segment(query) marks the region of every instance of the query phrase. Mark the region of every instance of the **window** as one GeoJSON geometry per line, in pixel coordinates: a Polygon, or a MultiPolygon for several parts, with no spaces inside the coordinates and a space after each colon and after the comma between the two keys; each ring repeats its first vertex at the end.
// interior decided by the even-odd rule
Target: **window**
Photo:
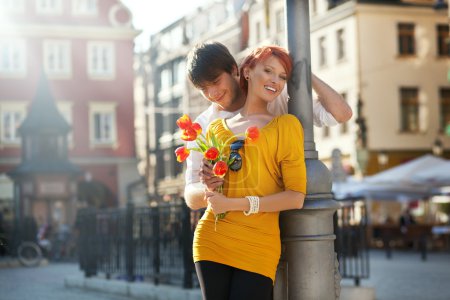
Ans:
{"type": "Polygon", "coordinates": [[[399,55],[415,55],[416,51],[415,46],[415,37],[414,39],[415,33],[414,34],[415,29],[415,25],[411,23],[402,23],[398,24],[398,37],[399,55]]]}
{"type": "Polygon", "coordinates": [[[163,150],[163,155],[164,173],[164,178],[166,179],[170,179],[172,176],[173,175],[171,171],[172,169],[172,157],[174,156],[171,149],[165,149],[167,150],[163,150]]]}
{"type": "Polygon", "coordinates": [[[185,64],[185,60],[178,60],[174,65],[174,70],[173,74],[174,76],[173,81],[174,79],[174,91],[173,91],[175,95],[182,95],[184,83],[186,82],[185,64]]]}
{"type": "Polygon", "coordinates": [[[61,14],[63,10],[62,4],[62,0],[36,0],[36,11],[37,13],[46,14],[61,14]]]}
{"type": "Polygon", "coordinates": [[[158,102],[161,103],[165,103],[169,101],[170,101],[171,90],[172,84],[172,71],[169,67],[165,67],[167,68],[162,69],[160,75],[160,89],[158,93],[158,102]]]}
{"type": "Polygon", "coordinates": [[[441,24],[437,25],[437,55],[441,57],[446,57],[450,56],[450,48],[449,43],[450,45],[449,34],[449,25],[447,24],[441,24]]]}
{"type": "Polygon", "coordinates": [[[324,66],[327,64],[326,53],[326,41],[325,37],[320,37],[319,40],[319,64],[320,66],[324,66]]]}
{"type": "Polygon", "coordinates": [[[90,132],[91,144],[98,145],[115,146],[117,141],[116,134],[116,117],[115,119],[116,111],[116,103],[90,103],[90,132]]]}
{"type": "Polygon", "coordinates": [[[88,70],[89,74],[92,78],[99,79],[113,79],[115,75],[115,53],[113,43],[109,42],[88,42],[88,70]]]}
{"type": "Polygon", "coordinates": [[[74,15],[97,15],[98,10],[97,5],[97,0],[73,0],[72,3],[72,11],[74,15]]]}
{"type": "Polygon", "coordinates": [[[63,76],[68,77],[71,73],[71,49],[70,42],[65,40],[48,40],[44,42],[44,49],[43,53],[44,57],[44,67],[47,74],[51,76],[63,76]]]}
{"type": "Polygon", "coordinates": [[[400,92],[401,96],[401,132],[419,132],[419,110],[418,89],[416,88],[401,88],[400,92]]]}
{"type": "Polygon", "coordinates": [[[0,40],[0,73],[4,75],[24,75],[26,66],[25,41],[20,39],[14,39],[10,40],[0,40]]]}
{"type": "Polygon", "coordinates": [[[25,104],[17,104],[17,102],[5,102],[0,104],[0,114],[1,122],[0,126],[1,134],[1,144],[20,145],[20,136],[18,130],[25,116],[26,112],[26,108],[25,104]]]}
{"type": "Polygon", "coordinates": [[[330,135],[330,128],[328,126],[324,126],[322,130],[323,130],[323,134],[322,137],[325,138],[329,137],[330,135]]]}
{"type": "MultiPolygon", "coordinates": [[[[348,124],[347,122],[343,122],[340,126],[340,133],[343,134],[347,134],[348,132],[348,124]]],[[[341,93],[342,96],[345,102],[346,101],[347,103],[347,94],[345,93],[341,93]]]]}
{"type": "Polygon", "coordinates": [[[277,33],[281,33],[284,32],[285,28],[285,24],[284,11],[285,10],[281,9],[276,12],[276,29],[277,33]]]}
{"type": "Polygon", "coordinates": [[[311,10],[313,15],[317,13],[317,0],[312,0],[311,2],[310,0],[311,6],[311,10]]]}
{"type": "MultiPolygon", "coordinates": [[[[73,103],[68,101],[58,101],[57,104],[58,109],[61,115],[62,115],[69,125],[73,126],[72,107],[73,103]]],[[[73,137],[73,127],[72,130],[67,136],[68,141],[70,145],[72,145],[74,140],[73,137]]]]}
{"type": "Polygon", "coordinates": [[[174,85],[181,84],[183,84],[186,80],[185,62],[183,58],[182,60],[177,61],[174,65],[174,85]]]}
{"type": "Polygon", "coordinates": [[[440,129],[447,134],[450,135],[450,88],[441,88],[440,91],[440,129]]]}
{"type": "Polygon", "coordinates": [[[337,51],[337,60],[341,60],[344,59],[346,55],[345,50],[345,42],[344,29],[338,29],[336,33],[337,51]]]}
{"type": "Polygon", "coordinates": [[[0,11],[4,11],[10,13],[20,13],[24,12],[24,0],[0,0],[0,11]]]}

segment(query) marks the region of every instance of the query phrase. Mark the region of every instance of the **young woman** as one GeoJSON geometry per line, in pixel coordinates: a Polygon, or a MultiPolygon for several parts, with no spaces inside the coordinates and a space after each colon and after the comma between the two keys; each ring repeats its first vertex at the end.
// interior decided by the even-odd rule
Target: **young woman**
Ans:
{"type": "Polygon", "coordinates": [[[223,194],[215,192],[206,192],[208,207],[204,215],[197,225],[193,244],[194,260],[204,299],[209,300],[232,299],[272,299],[272,290],[277,266],[281,251],[281,245],[278,219],[280,211],[302,208],[306,190],[306,171],[304,157],[302,126],[296,117],[288,114],[275,117],[268,112],[267,107],[282,91],[292,71],[292,62],[286,50],[276,46],[267,46],[256,49],[245,58],[240,70],[240,85],[246,95],[246,101],[242,110],[235,116],[229,119],[219,119],[212,122],[208,129],[208,133],[213,132],[221,141],[226,141],[236,133],[245,131],[249,126],[257,126],[261,134],[256,142],[243,144],[230,140],[230,148],[242,158],[242,164],[230,168],[225,178],[223,194]],[[215,215],[227,212],[226,216],[215,224],[215,215]]]}

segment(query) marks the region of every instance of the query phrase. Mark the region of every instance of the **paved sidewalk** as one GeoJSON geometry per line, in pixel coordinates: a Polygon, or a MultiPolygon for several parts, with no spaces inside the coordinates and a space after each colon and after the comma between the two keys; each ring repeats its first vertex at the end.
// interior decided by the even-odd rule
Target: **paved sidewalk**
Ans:
{"type": "MultiPolygon", "coordinates": [[[[378,250],[370,250],[370,279],[360,281],[362,287],[375,287],[376,300],[450,300],[450,253],[438,252],[429,252],[426,261],[422,261],[420,257],[420,253],[416,251],[393,251],[391,259],[387,259],[384,251],[378,250]]],[[[344,279],[341,285],[353,285],[353,281],[344,279]]]]}
{"type": "MultiPolygon", "coordinates": [[[[376,300],[450,300],[450,252],[429,252],[427,261],[421,261],[419,252],[394,251],[391,259],[387,259],[384,252],[379,250],[370,250],[370,278],[361,280],[361,287],[375,287],[376,300]]],[[[201,299],[199,289],[187,290],[172,286],[156,286],[146,283],[127,283],[123,281],[94,278],[85,278],[76,264],[56,265],[52,264],[40,268],[44,273],[51,272],[55,267],[60,268],[64,266],[65,278],[60,278],[60,286],[74,290],[103,292],[106,298],[125,297],[129,299],[176,299],[197,300],[201,299]]],[[[19,266],[15,263],[2,260],[3,268],[17,267],[23,270],[28,270],[19,266]]],[[[342,279],[342,286],[354,286],[353,280],[342,279]]],[[[32,274],[33,269],[29,269],[28,273],[32,274]]],[[[42,294],[46,287],[42,286],[42,294]]],[[[50,288],[47,293],[52,293],[50,288]]]]}

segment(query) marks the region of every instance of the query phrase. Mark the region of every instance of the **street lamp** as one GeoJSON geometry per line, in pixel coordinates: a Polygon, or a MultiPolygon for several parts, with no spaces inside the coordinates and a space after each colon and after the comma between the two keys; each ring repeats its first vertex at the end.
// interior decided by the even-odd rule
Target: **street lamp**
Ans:
{"type": "Polygon", "coordinates": [[[443,144],[439,137],[437,137],[434,142],[432,146],[432,151],[435,156],[441,156],[443,152],[443,144]]]}
{"type": "Polygon", "coordinates": [[[385,151],[380,151],[377,155],[377,160],[381,170],[383,170],[387,164],[389,160],[389,157],[385,151]]]}
{"type": "Polygon", "coordinates": [[[339,287],[340,276],[336,266],[337,262],[334,249],[333,213],[339,208],[339,203],[333,200],[331,175],[327,167],[319,160],[314,141],[311,84],[309,4],[309,0],[285,0],[286,32],[289,51],[294,62],[294,66],[288,88],[292,100],[288,102],[288,111],[299,118],[303,126],[304,132],[305,159],[307,171],[307,193],[302,210],[283,211],[280,215],[280,228],[282,243],[282,253],[277,274],[277,281],[274,288],[274,299],[287,299],[291,300],[306,299],[334,300],[339,293],[339,287]]]}

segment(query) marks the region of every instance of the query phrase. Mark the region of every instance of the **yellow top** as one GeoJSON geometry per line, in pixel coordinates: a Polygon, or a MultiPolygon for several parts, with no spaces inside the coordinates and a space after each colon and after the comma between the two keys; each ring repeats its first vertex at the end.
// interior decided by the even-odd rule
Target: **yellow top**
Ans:
{"type": "MultiPolygon", "coordinates": [[[[233,198],[249,196],[266,196],[288,190],[306,193],[306,170],[304,156],[303,128],[295,116],[287,114],[275,118],[261,129],[258,141],[251,143],[246,143],[239,151],[242,157],[242,168],[238,171],[229,170],[226,174],[223,193],[228,197],[233,198]]],[[[261,213],[246,216],[240,211],[228,212],[225,218],[217,222],[216,231],[214,213],[208,208],[196,227],[193,244],[193,250],[194,262],[206,260],[228,265],[269,277],[274,281],[277,265],[280,257],[281,249],[279,226],[279,212],[261,213]]],[[[218,140],[225,141],[233,135],[222,118],[211,122],[208,132],[214,132],[218,140]]]]}

